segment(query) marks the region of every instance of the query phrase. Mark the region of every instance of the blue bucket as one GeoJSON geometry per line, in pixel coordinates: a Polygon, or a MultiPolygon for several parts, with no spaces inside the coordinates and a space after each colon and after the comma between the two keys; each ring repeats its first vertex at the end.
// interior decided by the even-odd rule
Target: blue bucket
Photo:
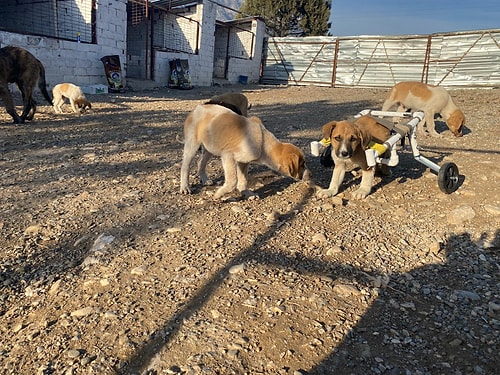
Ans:
{"type": "Polygon", "coordinates": [[[248,82],[248,76],[240,75],[239,78],[239,83],[243,84],[247,84],[248,82]]]}

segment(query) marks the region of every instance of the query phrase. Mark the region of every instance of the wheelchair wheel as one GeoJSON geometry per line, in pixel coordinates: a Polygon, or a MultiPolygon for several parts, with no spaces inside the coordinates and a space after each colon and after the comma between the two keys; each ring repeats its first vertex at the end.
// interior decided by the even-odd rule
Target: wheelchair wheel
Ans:
{"type": "Polygon", "coordinates": [[[459,181],[459,175],[458,168],[455,163],[446,163],[441,166],[438,173],[438,183],[440,190],[448,194],[449,194],[457,190],[459,181]]]}

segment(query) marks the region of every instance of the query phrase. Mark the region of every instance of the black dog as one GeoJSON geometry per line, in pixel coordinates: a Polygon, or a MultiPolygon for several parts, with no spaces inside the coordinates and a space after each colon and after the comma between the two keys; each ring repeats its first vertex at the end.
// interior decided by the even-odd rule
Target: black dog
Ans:
{"type": "Polygon", "coordinates": [[[8,46],[0,49],[0,96],[3,100],[7,111],[12,117],[15,123],[23,123],[27,120],[32,120],[36,110],[36,103],[32,97],[34,88],[36,84],[47,101],[52,105],[52,101],[46,89],[45,72],[44,66],[28,51],[18,47],[8,46]],[[20,117],[15,109],[12,97],[9,93],[8,83],[16,83],[22,95],[23,101],[23,111],[20,117]]]}

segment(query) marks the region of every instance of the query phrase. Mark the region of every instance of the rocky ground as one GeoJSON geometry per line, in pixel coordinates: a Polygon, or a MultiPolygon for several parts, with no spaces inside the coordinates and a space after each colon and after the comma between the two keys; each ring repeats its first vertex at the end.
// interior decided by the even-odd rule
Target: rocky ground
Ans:
{"type": "MultiPolygon", "coordinates": [[[[349,198],[361,179],[355,168],[346,176],[345,189],[338,197],[320,200],[311,186],[282,177],[258,165],[250,169],[253,185],[261,199],[243,200],[236,193],[219,202],[213,199],[214,186],[200,187],[192,168],[193,195],[178,194],[182,146],[175,140],[189,111],[208,97],[228,91],[242,90],[253,104],[250,114],[259,116],[279,139],[294,143],[304,151],[316,185],[326,188],[333,173],[309,154],[309,142],[321,139],[321,126],[328,121],[345,119],[366,108],[380,108],[387,90],[244,85],[229,87],[195,88],[187,92],[167,89],[89,96],[96,112],[80,116],[69,114],[55,116],[51,108],[41,102],[34,122],[15,127],[2,107],[0,113],[0,370],[2,374],[229,374],[497,374],[500,363],[500,204],[499,89],[455,90],[451,93],[468,118],[464,137],[454,138],[442,122],[437,125],[443,137],[418,139],[422,154],[439,165],[453,161],[460,171],[459,190],[448,195],[439,189],[437,175],[415,160],[409,150],[400,150],[400,162],[390,177],[377,177],[373,194],[361,201],[349,198]]],[[[212,160],[208,170],[217,185],[224,179],[219,160],[212,160]]]]}

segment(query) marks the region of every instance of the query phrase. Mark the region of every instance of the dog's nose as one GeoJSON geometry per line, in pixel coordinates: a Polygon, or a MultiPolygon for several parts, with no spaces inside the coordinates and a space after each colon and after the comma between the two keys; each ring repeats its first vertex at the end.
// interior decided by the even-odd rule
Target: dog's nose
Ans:
{"type": "Polygon", "coordinates": [[[345,158],[349,158],[350,156],[348,151],[344,150],[342,150],[340,154],[341,157],[345,158]]]}

